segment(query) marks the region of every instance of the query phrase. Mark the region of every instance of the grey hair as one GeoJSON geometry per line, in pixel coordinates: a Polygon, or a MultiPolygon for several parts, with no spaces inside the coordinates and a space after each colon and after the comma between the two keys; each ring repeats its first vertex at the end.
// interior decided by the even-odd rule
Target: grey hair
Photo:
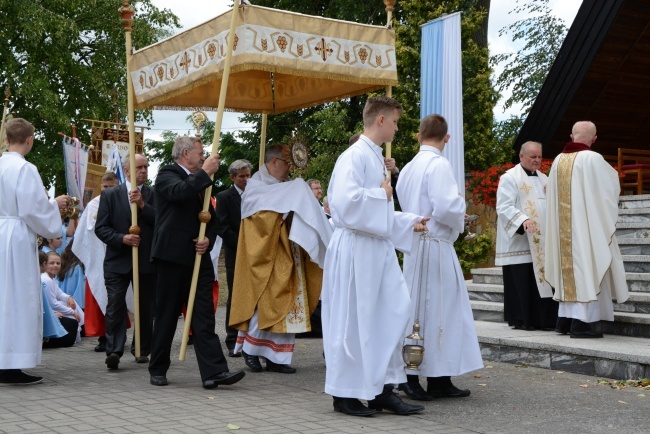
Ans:
{"type": "Polygon", "coordinates": [[[266,149],[265,156],[265,163],[271,162],[270,161],[274,158],[278,158],[282,156],[284,151],[287,147],[287,145],[279,144],[275,144],[270,146],[266,149]]]}
{"type": "Polygon", "coordinates": [[[521,145],[520,152],[521,155],[527,155],[528,145],[534,145],[532,144],[539,146],[539,147],[541,150],[543,146],[542,145],[540,142],[532,141],[527,141],[521,145]]]}
{"type": "Polygon", "coordinates": [[[312,187],[312,185],[316,183],[320,184],[321,182],[319,180],[315,179],[310,179],[305,182],[311,187],[312,187]]]}
{"type": "Polygon", "coordinates": [[[175,139],[171,154],[173,161],[177,161],[182,155],[184,150],[190,151],[194,149],[195,143],[199,140],[195,137],[189,136],[182,136],[175,139]]]}
{"type": "MultiPolygon", "coordinates": [[[[130,158],[127,158],[122,161],[122,165],[123,169],[130,170],[130,158]]],[[[142,155],[144,158],[144,155],[142,154],[135,154],[136,156],[138,155],[142,155]]]]}
{"type": "Polygon", "coordinates": [[[248,160],[244,159],[240,159],[235,161],[229,166],[228,171],[229,174],[234,176],[237,175],[237,172],[243,169],[247,168],[252,171],[252,165],[248,160]]]}

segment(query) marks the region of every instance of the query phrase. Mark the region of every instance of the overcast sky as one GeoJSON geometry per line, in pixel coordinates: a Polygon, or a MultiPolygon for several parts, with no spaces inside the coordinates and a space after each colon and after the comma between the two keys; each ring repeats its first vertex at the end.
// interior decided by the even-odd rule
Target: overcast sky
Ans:
{"type": "MultiPolygon", "coordinates": [[[[152,3],[159,8],[167,8],[177,15],[182,28],[177,31],[186,30],[210,19],[228,10],[233,0],[191,0],[191,8],[187,1],[171,0],[153,0],[152,3]]],[[[498,33],[500,29],[516,21],[518,17],[508,12],[516,5],[516,0],[492,0],[489,25],[489,43],[491,55],[515,50],[512,43],[507,37],[499,37],[498,33]]],[[[181,134],[187,133],[190,129],[190,125],[184,121],[191,112],[155,110],[154,115],[154,123],[151,130],[145,132],[145,138],[158,139],[163,130],[172,130],[181,134]]],[[[581,0],[551,0],[550,4],[554,14],[561,18],[570,26],[582,2],[581,0]]],[[[226,112],[224,117],[223,126],[223,131],[233,131],[251,127],[238,122],[239,113],[226,112]]],[[[495,115],[499,118],[505,117],[499,104],[495,109],[495,115]]],[[[210,120],[216,120],[216,112],[209,112],[208,116],[210,120]]],[[[150,173],[150,177],[155,177],[155,168],[150,173]]],[[[250,2],[255,4],[254,0],[250,2]]]]}

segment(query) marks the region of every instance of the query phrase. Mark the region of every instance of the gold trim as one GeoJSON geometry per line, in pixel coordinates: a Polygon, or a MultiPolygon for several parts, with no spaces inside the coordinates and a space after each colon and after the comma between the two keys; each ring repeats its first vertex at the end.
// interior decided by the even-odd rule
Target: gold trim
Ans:
{"type": "Polygon", "coordinates": [[[571,183],[573,165],[579,152],[570,153],[562,154],[558,163],[557,183],[558,197],[559,220],[560,242],[560,257],[562,273],[562,289],[561,300],[565,302],[577,302],[577,297],[573,264],[572,234],[571,183]]]}
{"type": "MultiPolygon", "coordinates": [[[[299,69],[258,63],[252,63],[248,62],[240,65],[233,65],[231,68],[231,74],[253,70],[312,78],[316,78],[346,82],[356,84],[364,84],[368,86],[363,89],[360,89],[341,96],[336,95],[319,101],[297,106],[284,108],[280,111],[259,109],[261,110],[239,110],[254,113],[281,113],[287,111],[291,111],[332,101],[337,101],[348,97],[366,93],[387,86],[398,86],[398,80],[381,78],[361,77],[356,77],[349,75],[300,70],[299,69]]],[[[204,85],[210,82],[221,80],[223,73],[223,69],[215,73],[210,74],[200,79],[195,80],[180,88],[170,92],[166,92],[162,95],[149,99],[144,102],[138,102],[144,95],[136,95],[136,109],[148,109],[154,106],[159,107],[165,107],[164,101],[171,99],[189,92],[196,88],[204,85]]]]}

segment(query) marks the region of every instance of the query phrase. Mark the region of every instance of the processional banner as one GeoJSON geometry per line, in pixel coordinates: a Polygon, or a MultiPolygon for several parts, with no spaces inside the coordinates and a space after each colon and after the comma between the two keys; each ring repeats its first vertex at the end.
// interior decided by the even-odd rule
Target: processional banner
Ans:
{"type": "Polygon", "coordinates": [[[74,197],[81,198],[78,205],[79,210],[83,210],[85,206],[84,200],[85,192],[86,174],[88,165],[89,151],[87,147],[81,145],[81,142],[75,138],[64,137],[62,143],[63,147],[64,161],[66,177],[67,194],[74,197]]]}
{"type": "Polygon", "coordinates": [[[457,12],[426,23],[422,27],[421,76],[421,118],[431,114],[440,114],[448,121],[448,132],[451,137],[443,152],[443,156],[448,159],[453,169],[455,178],[461,194],[465,195],[464,146],[462,90],[461,33],[461,13],[457,12]]]}

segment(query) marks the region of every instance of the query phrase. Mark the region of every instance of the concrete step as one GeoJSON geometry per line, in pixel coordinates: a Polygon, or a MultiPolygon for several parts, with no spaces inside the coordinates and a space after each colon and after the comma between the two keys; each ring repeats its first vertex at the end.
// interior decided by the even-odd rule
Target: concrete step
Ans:
{"type": "MultiPolygon", "coordinates": [[[[491,284],[485,284],[473,283],[471,280],[466,282],[469,297],[471,301],[485,301],[490,302],[503,303],[504,299],[503,290],[503,285],[491,284]]],[[[629,298],[624,304],[614,303],[614,310],[618,312],[641,313],[650,314],[650,293],[646,292],[630,292],[629,298]]]]}
{"type": "Polygon", "coordinates": [[[650,195],[630,195],[628,196],[620,196],[619,203],[619,209],[647,208],[650,208],[650,195]]]}
{"type": "Polygon", "coordinates": [[[572,339],[566,335],[559,335],[553,332],[513,330],[505,324],[477,320],[475,322],[482,355],[485,360],[499,361],[518,365],[551,369],[624,380],[650,377],[650,339],[634,337],[605,335],[603,339],[572,339]]]}
{"type": "Polygon", "coordinates": [[[622,255],[624,266],[626,272],[645,273],[650,272],[650,255],[629,255],[625,254],[627,255],[622,255]]]}
{"type": "Polygon", "coordinates": [[[617,237],[617,242],[618,242],[620,251],[622,255],[650,255],[650,238],[617,237]]]}
{"type": "Polygon", "coordinates": [[[623,223],[628,222],[650,222],[650,208],[632,208],[628,209],[620,209],[619,212],[617,222],[623,223]]]}
{"type": "MultiPolygon", "coordinates": [[[[473,278],[471,283],[478,284],[490,284],[503,285],[502,271],[501,267],[490,267],[492,268],[472,269],[471,272],[473,278]]],[[[626,278],[630,292],[650,292],[650,273],[626,272],[626,278]]]]}
{"type": "MultiPolygon", "coordinates": [[[[614,322],[602,321],[596,324],[594,328],[605,333],[626,336],[641,337],[650,338],[650,314],[646,313],[626,312],[614,311],[614,322]]],[[[475,320],[497,322],[504,322],[503,317],[503,303],[485,301],[471,300],[470,302],[475,320]]]]}
{"type": "Polygon", "coordinates": [[[617,239],[624,238],[646,238],[650,237],[650,223],[646,222],[616,222],[616,233],[617,239]]]}

